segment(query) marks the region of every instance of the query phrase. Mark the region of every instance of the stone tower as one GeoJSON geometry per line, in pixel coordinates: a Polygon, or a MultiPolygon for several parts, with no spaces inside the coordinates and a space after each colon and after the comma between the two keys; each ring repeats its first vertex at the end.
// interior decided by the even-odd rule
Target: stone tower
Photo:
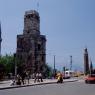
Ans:
{"type": "Polygon", "coordinates": [[[40,20],[39,13],[34,10],[30,11],[26,11],[25,13],[24,20],[24,32],[23,30],[24,34],[36,35],[40,35],[40,20]]]}
{"type": "Polygon", "coordinates": [[[38,12],[34,10],[29,10],[31,11],[26,11],[24,17],[24,27],[23,34],[21,35],[17,35],[17,49],[16,56],[20,63],[24,65],[25,69],[31,72],[32,73],[37,72],[41,72],[43,71],[43,67],[46,62],[46,37],[44,35],[40,35],[40,17],[38,12]]]}
{"type": "Polygon", "coordinates": [[[1,44],[2,40],[1,35],[1,21],[0,24],[0,58],[1,56],[1,44]]]}
{"type": "Polygon", "coordinates": [[[87,48],[85,48],[84,51],[84,73],[85,75],[89,74],[89,60],[87,48]]]}

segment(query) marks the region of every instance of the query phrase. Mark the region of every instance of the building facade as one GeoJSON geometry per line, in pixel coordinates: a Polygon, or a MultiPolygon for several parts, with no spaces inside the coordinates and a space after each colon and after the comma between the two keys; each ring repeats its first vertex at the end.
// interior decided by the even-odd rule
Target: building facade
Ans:
{"type": "Polygon", "coordinates": [[[89,60],[88,51],[86,47],[84,50],[84,73],[85,75],[89,74],[89,60]]]}
{"type": "Polygon", "coordinates": [[[17,46],[16,55],[17,61],[18,59],[20,63],[24,65],[26,70],[31,71],[31,73],[40,72],[44,71],[43,70],[43,67],[46,62],[46,39],[45,35],[41,35],[40,30],[40,17],[38,12],[34,10],[29,10],[31,11],[26,11],[24,17],[24,27],[23,34],[19,35],[17,35],[17,46]]]}
{"type": "Polygon", "coordinates": [[[1,44],[2,40],[1,33],[1,22],[0,25],[0,58],[1,56],[1,44]]]}

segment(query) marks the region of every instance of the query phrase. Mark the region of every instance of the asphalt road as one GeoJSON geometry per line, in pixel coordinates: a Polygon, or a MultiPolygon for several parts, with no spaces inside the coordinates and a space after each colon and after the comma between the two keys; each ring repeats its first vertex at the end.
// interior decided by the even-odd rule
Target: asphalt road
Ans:
{"type": "Polygon", "coordinates": [[[28,87],[20,88],[8,89],[4,90],[0,90],[0,95],[95,95],[95,84],[86,84],[83,82],[67,82],[69,83],[58,84],[54,84],[40,85],[28,87]]]}

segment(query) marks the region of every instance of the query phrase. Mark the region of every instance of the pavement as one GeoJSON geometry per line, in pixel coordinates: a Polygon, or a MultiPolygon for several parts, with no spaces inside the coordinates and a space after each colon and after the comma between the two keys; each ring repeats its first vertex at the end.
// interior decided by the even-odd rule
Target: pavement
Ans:
{"type": "MultiPolygon", "coordinates": [[[[57,79],[43,79],[43,82],[38,82],[34,83],[34,79],[30,79],[29,83],[29,85],[27,80],[26,79],[26,84],[22,85],[24,84],[18,85],[10,85],[12,84],[12,80],[2,81],[0,81],[0,90],[9,89],[23,87],[32,86],[39,85],[52,84],[57,83],[57,79]]],[[[69,79],[64,79],[64,83],[67,82],[74,82],[79,80],[76,78],[71,78],[69,79]]]]}

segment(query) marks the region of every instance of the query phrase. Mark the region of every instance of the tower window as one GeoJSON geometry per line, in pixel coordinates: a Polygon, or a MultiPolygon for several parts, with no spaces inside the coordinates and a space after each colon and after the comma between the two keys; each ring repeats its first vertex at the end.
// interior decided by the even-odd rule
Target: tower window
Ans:
{"type": "Polygon", "coordinates": [[[26,32],[29,34],[29,31],[26,32]]]}
{"type": "Polygon", "coordinates": [[[41,50],[41,46],[42,45],[38,44],[38,50],[41,50]]]}

